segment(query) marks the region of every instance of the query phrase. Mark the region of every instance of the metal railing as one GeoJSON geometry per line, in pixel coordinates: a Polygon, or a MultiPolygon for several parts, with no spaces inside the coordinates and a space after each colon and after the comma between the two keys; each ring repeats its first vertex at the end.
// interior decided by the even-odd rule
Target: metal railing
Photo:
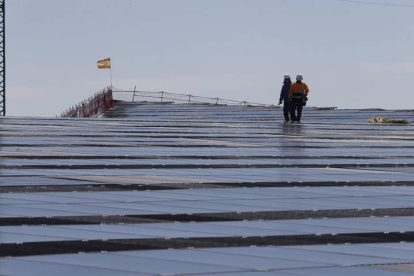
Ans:
{"type": "Polygon", "coordinates": [[[83,101],[79,104],[70,108],[61,114],[60,117],[68,117],[81,118],[97,116],[101,114],[106,110],[112,109],[113,105],[113,99],[112,88],[108,87],[96,93],[91,97],[83,101]]]}
{"type": "Polygon", "coordinates": [[[174,93],[162,91],[138,91],[134,89],[133,91],[117,89],[118,88],[113,88],[114,98],[115,100],[132,101],[145,101],[177,103],[201,104],[222,105],[229,105],[270,106],[272,106],[268,104],[256,103],[245,101],[240,101],[224,99],[217,97],[218,98],[198,96],[190,94],[184,94],[174,93]]]}
{"type": "Polygon", "coordinates": [[[180,103],[199,104],[222,105],[260,106],[262,107],[273,106],[273,105],[243,101],[239,101],[226,99],[200,96],[189,94],[172,93],[163,91],[155,92],[157,91],[138,91],[134,89],[133,91],[123,90],[115,88],[107,87],[91,97],[72,107],[60,114],[60,117],[65,117],[82,118],[98,116],[103,113],[103,112],[112,108],[114,100],[131,101],[148,101],[166,103],[180,103]]]}

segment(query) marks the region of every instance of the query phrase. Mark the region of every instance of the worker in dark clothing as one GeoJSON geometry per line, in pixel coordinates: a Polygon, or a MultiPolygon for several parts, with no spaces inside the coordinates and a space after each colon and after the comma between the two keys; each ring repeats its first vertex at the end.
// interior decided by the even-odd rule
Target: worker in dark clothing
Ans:
{"type": "Polygon", "coordinates": [[[292,85],[289,91],[289,96],[288,96],[290,104],[290,110],[291,120],[294,122],[300,122],[303,106],[305,106],[308,98],[307,98],[309,91],[309,89],[306,83],[302,82],[303,80],[303,76],[299,73],[296,77],[296,82],[292,84],[292,85]]]}
{"type": "Polygon", "coordinates": [[[285,120],[287,123],[290,119],[289,118],[289,94],[290,89],[292,84],[291,79],[289,74],[286,74],[284,77],[284,83],[281,90],[279,101],[279,105],[281,105],[283,101],[284,104],[283,109],[283,111],[285,120]]]}

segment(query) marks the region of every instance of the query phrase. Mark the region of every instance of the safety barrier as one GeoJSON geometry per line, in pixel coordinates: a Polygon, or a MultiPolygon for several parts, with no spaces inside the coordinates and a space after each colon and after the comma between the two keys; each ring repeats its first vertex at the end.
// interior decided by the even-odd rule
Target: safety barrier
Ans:
{"type": "Polygon", "coordinates": [[[272,106],[268,104],[255,103],[244,101],[229,100],[227,99],[209,97],[197,96],[189,94],[184,94],[174,93],[162,91],[158,92],[152,91],[138,91],[134,90],[132,91],[124,90],[113,88],[113,93],[115,100],[134,101],[146,101],[167,102],[182,103],[201,104],[224,105],[239,105],[262,106],[272,106]]]}
{"type": "Polygon", "coordinates": [[[176,103],[203,104],[220,105],[232,105],[255,106],[273,106],[268,104],[256,103],[244,101],[240,101],[209,97],[197,96],[189,94],[181,94],[162,91],[158,92],[154,91],[136,91],[135,89],[131,91],[108,87],[97,93],[91,97],[83,101],[79,104],[70,108],[61,114],[60,117],[72,117],[76,118],[95,117],[112,108],[114,100],[133,101],[171,102],[176,103]]]}
{"type": "Polygon", "coordinates": [[[79,104],[70,108],[61,114],[60,117],[72,117],[77,118],[94,117],[102,114],[106,110],[110,110],[113,106],[113,99],[112,88],[108,87],[98,92],[91,97],[83,101],[79,104]]]}

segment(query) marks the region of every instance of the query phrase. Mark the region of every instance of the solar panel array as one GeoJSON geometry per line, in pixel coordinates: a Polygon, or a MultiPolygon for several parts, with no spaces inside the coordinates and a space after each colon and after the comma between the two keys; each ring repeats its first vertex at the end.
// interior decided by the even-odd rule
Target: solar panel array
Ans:
{"type": "Polygon", "coordinates": [[[328,108],[305,108],[302,123],[284,123],[281,107],[229,106],[136,102],[118,102],[115,108],[106,112],[101,119],[1,117],[0,186],[0,275],[226,275],[230,276],[305,275],[414,275],[414,126],[399,124],[369,124],[368,119],[372,117],[413,120],[414,114],[411,110],[340,110],[328,108]]]}

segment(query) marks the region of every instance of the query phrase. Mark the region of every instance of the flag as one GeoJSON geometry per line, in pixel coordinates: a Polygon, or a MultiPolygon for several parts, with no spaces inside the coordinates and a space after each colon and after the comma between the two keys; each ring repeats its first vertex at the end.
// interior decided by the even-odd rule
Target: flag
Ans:
{"type": "Polygon", "coordinates": [[[108,59],[99,60],[97,63],[97,67],[100,69],[111,68],[111,63],[110,58],[106,58],[108,59]]]}

